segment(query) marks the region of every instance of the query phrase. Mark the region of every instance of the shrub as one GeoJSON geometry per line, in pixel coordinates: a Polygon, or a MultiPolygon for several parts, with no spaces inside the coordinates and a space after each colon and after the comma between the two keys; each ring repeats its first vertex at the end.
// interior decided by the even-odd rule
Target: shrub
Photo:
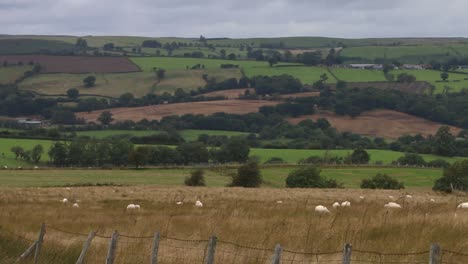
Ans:
{"type": "Polygon", "coordinates": [[[93,87],[94,86],[96,81],[96,77],[94,76],[87,76],[87,77],[83,79],[83,82],[85,86],[89,88],[89,87],[93,87]]]}
{"type": "Polygon", "coordinates": [[[405,155],[399,158],[396,162],[397,163],[398,163],[401,165],[407,165],[422,166],[426,165],[426,163],[421,155],[414,153],[406,153],[405,155]]]}
{"type": "Polygon", "coordinates": [[[360,149],[355,149],[350,157],[350,160],[352,164],[368,164],[370,159],[370,155],[368,154],[366,150],[360,149]]]}
{"type": "Polygon", "coordinates": [[[320,172],[321,172],[320,168],[313,166],[297,169],[290,173],[286,179],[286,187],[291,188],[341,188],[343,184],[339,184],[336,180],[332,179],[327,179],[320,176],[320,172]]]}
{"type": "Polygon", "coordinates": [[[185,185],[188,186],[206,186],[204,176],[204,172],[202,169],[198,169],[192,172],[191,171],[191,176],[186,178],[185,181],[185,185]]]}
{"type": "Polygon", "coordinates": [[[249,161],[248,163],[239,167],[236,175],[233,176],[232,183],[229,185],[232,186],[248,187],[251,188],[259,187],[263,181],[262,178],[258,164],[256,161],[249,161]]]}
{"type": "Polygon", "coordinates": [[[446,168],[450,166],[450,163],[445,160],[441,159],[435,159],[437,160],[433,160],[427,163],[427,164],[429,167],[442,168],[446,168]]]}
{"type": "Polygon", "coordinates": [[[278,157],[273,157],[264,162],[264,164],[286,164],[286,160],[285,162],[282,158],[278,157]]]}
{"type": "Polygon", "coordinates": [[[371,178],[362,180],[360,187],[364,189],[391,189],[393,190],[404,189],[404,185],[403,182],[400,182],[394,178],[385,174],[380,174],[380,173],[375,176],[371,178]]]}
{"type": "Polygon", "coordinates": [[[445,169],[442,177],[438,179],[433,187],[433,191],[441,191],[451,193],[453,190],[466,191],[468,190],[468,160],[464,160],[466,161],[457,162],[445,169]]]}

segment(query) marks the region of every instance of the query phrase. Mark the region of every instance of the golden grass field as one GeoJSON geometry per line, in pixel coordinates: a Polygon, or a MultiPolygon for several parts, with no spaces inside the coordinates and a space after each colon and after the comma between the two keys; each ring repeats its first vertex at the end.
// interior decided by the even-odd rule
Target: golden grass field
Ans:
{"type": "MultiPolygon", "coordinates": [[[[443,250],[462,252],[468,245],[468,211],[456,210],[457,203],[468,200],[467,196],[441,195],[428,191],[390,191],[306,189],[281,189],[263,188],[259,189],[186,187],[72,187],[70,191],[64,188],[0,188],[0,253],[1,263],[10,263],[32,243],[10,233],[32,240],[36,239],[41,223],[45,222],[48,226],[41,255],[41,263],[75,263],[86,237],[58,231],[53,228],[72,233],[85,234],[97,229],[100,236],[94,239],[86,263],[104,263],[110,235],[113,229],[128,236],[147,236],[147,238],[137,238],[120,237],[117,249],[116,263],[149,263],[153,232],[159,231],[162,237],[159,257],[160,263],[202,263],[207,239],[214,233],[218,238],[216,263],[269,263],[275,244],[280,243],[285,249],[282,263],[339,263],[332,260],[341,260],[340,252],[345,242],[353,243],[353,263],[389,263],[393,261],[408,261],[404,263],[427,263],[429,245],[433,242],[439,242],[443,250]],[[394,256],[365,253],[360,251],[391,253],[422,252],[411,256],[394,256]],[[351,201],[351,207],[335,210],[330,207],[334,201],[351,201]],[[391,200],[390,194],[404,209],[385,209],[383,205],[391,200]],[[326,205],[332,213],[324,216],[314,212],[315,205],[326,205]],[[137,203],[141,205],[140,211],[129,212],[124,209],[130,203],[137,203]],[[72,208],[71,203],[63,204],[59,201],[65,197],[72,202],[78,199],[81,208],[72,208]],[[299,252],[338,252],[334,254],[318,255],[300,254],[299,252]],[[194,203],[199,198],[204,204],[204,208],[195,208],[194,203]],[[183,239],[203,241],[177,241],[166,237],[183,239]],[[231,242],[235,244],[259,249],[249,249],[226,243],[231,242]],[[176,201],[183,201],[184,205],[176,205],[176,201]],[[408,193],[412,195],[412,199],[404,197],[408,193]]],[[[468,257],[459,257],[443,251],[444,263],[468,263],[468,257]]]]}

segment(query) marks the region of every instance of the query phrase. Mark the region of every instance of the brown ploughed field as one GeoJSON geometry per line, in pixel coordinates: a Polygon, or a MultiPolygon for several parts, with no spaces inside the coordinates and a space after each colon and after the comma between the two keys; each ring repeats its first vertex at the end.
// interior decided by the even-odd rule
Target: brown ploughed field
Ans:
{"type": "MultiPolygon", "coordinates": [[[[328,112],[288,119],[291,123],[296,124],[303,120],[310,119],[315,120],[319,118],[324,118],[328,120],[332,126],[336,128],[340,131],[346,131],[358,134],[376,137],[380,137],[394,139],[404,135],[411,135],[420,134],[424,136],[434,135],[442,124],[434,122],[428,120],[392,110],[372,110],[364,113],[357,117],[353,118],[349,116],[341,116],[328,112]]],[[[451,133],[457,134],[462,130],[459,128],[451,127],[451,133]]]]}
{"type": "Polygon", "coordinates": [[[31,62],[34,63],[39,63],[41,66],[41,73],[110,73],[133,72],[141,71],[139,67],[133,63],[128,58],[122,57],[99,57],[77,56],[58,56],[36,55],[1,55],[0,60],[2,62],[6,61],[10,64],[17,64],[21,61],[25,66],[31,62]]]}
{"type": "Polygon", "coordinates": [[[113,115],[114,121],[122,121],[126,120],[139,121],[143,119],[154,120],[159,120],[165,116],[191,114],[205,114],[207,115],[222,112],[233,114],[244,114],[258,111],[261,106],[274,105],[278,104],[279,102],[260,100],[220,100],[218,101],[209,101],[199,102],[181,103],[158,105],[142,107],[138,107],[126,108],[128,107],[110,109],[88,112],[83,112],[77,113],[77,117],[82,118],[87,122],[96,122],[100,114],[104,111],[110,111],[113,115]]]}

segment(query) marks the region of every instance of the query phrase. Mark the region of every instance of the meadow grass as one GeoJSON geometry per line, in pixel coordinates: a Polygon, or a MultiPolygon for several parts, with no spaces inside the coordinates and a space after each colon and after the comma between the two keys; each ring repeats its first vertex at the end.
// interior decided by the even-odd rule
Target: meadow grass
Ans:
{"type": "MultiPolygon", "coordinates": [[[[29,66],[18,66],[0,67],[0,85],[8,84],[12,84],[13,83],[18,79],[23,76],[25,72],[32,69],[32,66],[27,65],[29,66]]],[[[13,63],[17,63],[15,62],[10,62],[13,63]]]]}
{"type": "MultiPolygon", "coordinates": [[[[193,168],[181,168],[177,169],[116,169],[110,170],[88,169],[64,169],[12,170],[1,170],[0,177],[0,187],[19,187],[23,188],[61,186],[71,184],[85,184],[89,183],[96,184],[112,183],[120,185],[145,185],[178,186],[183,185],[185,177],[189,176],[193,168]]],[[[439,169],[407,168],[349,167],[339,167],[335,168],[327,167],[322,168],[322,176],[335,179],[339,182],[343,183],[345,188],[359,188],[361,180],[367,178],[374,176],[378,173],[385,173],[404,182],[407,188],[423,188],[430,189],[433,185],[435,180],[441,177],[443,171],[439,169]]],[[[261,171],[264,181],[263,187],[280,188],[285,187],[285,180],[288,174],[299,167],[295,166],[286,166],[272,167],[268,166],[263,168],[261,171]]],[[[221,167],[209,168],[205,169],[205,174],[207,186],[214,187],[220,187],[228,185],[231,181],[231,176],[237,173],[235,167],[221,167]]]]}
{"type": "Polygon", "coordinates": [[[446,82],[442,82],[441,75],[442,71],[430,70],[396,70],[394,71],[390,72],[396,76],[399,74],[404,72],[415,76],[417,81],[426,81],[434,85],[436,89],[435,93],[442,93],[446,85],[451,88],[449,92],[454,92],[459,91],[464,88],[468,88],[468,79],[466,80],[464,79],[468,78],[468,75],[465,74],[449,73],[449,77],[446,82]]]}
{"type": "MultiPolygon", "coordinates": [[[[119,237],[117,259],[118,263],[143,263],[148,261],[154,232],[159,231],[162,237],[159,254],[160,260],[168,264],[202,263],[207,239],[214,234],[218,237],[215,263],[254,264],[267,263],[271,258],[275,244],[280,243],[286,250],[283,255],[283,262],[290,263],[332,263],[332,259],[340,261],[343,243],[353,244],[353,263],[374,262],[392,262],[423,263],[427,262],[430,243],[438,242],[444,250],[463,252],[468,244],[467,213],[455,209],[456,204],[466,199],[466,195],[456,196],[439,195],[429,191],[336,190],[300,189],[269,189],[218,188],[133,186],[129,187],[86,187],[31,189],[1,188],[0,195],[2,206],[0,213],[0,258],[13,259],[30,244],[15,237],[10,232],[32,240],[36,238],[41,222],[47,224],[41,263],[73,263],[86,236],[90,231],[97,230],[100,237],[95,238],[87,257],[87,263],[104,263],[110,233],[115,230],[122,234],[140,238],[119,237]],[[409,256],[383,256],[363,253],[358,250],[387,253],[398,253],[425,252],[409,256]],[[388,210],[382,206],[389,201],[390,194],[404,209],[388,210]],[[331,209],[332,202],[346,200],[351,202],[351,208],[331,209]],[[314,207],[320,204],[327,206],[332,212],[328,215],[314,214],[314,207]],[[137,203],[141,205],[140,211],[129,212],[124,210],[129,203],[137,203]],[[338,252],[335,254],[315,256],[289,252],[338,252]],[[60,202],[66,196],[72,203],[79,199],[80,208],[71,208],[71,203],[65,205],[60,202]],[[265,248],[265,251],[232,246],[225,241],[248,247],[265,248]],[[199,198],[204,204],[204,208],[197,208],[192,205],[199,198]],[[176,241],[167,237],[203,241],[176,241]],[[183,205],[176,206],[175,201],[184,201],[183,205]],[[412,199],[404,198],[407,193],[413,195],[412,199]]],[[[466,263],[466,259],[455,258],[449,254],[444,254],[444,261],[451,263],[466,263]]]]}
{"type": "Polygon", "coordinates": [[[335,75],[338,79],[343,81],[350,82],[373,82],[386,81],[382,71],[376,70],[366,70],[347,68],[330,68],[330,69],[335,75]]]}

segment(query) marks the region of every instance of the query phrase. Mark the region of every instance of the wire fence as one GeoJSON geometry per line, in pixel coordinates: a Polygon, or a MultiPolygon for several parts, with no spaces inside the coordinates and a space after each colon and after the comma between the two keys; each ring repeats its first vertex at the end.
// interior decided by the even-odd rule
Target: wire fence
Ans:
{"type": "Polygon", "coordinates": [[[394,253],[371,251],[352,248],[352,245],[348,244],[333,251],[323,252],[310,252],[298,251],[282,248],[279,244],[274,248],[252,247],[218,239],[215,235],[207,239],[184,239],[160,235],[158,231],[154,235],[142,236],[136,236],[120,234],[115,230],[112,236],[100,234],[99,230],[88,234],[72,232],[51,226],[43,224],[37,239],[32,239],[25,234],[0,228],[0,240],[20,243],[10,249],[11,253],[2,255],[4,260],[0,260],[0,264],[7,263],[35,263],[62,264],[71,263],[82,264],[86,263],[129,264],[143,263],[160,264],[211,264],[215,263],[226,264],[314,264],[339,263],[348,264],[352,263],[401,264],[416,264],[420,263],[439,264],[457,264],[468,263],[468,254],[441,249],[438,244],[433,244],[426,250],[415,252],[394,253]]]}

